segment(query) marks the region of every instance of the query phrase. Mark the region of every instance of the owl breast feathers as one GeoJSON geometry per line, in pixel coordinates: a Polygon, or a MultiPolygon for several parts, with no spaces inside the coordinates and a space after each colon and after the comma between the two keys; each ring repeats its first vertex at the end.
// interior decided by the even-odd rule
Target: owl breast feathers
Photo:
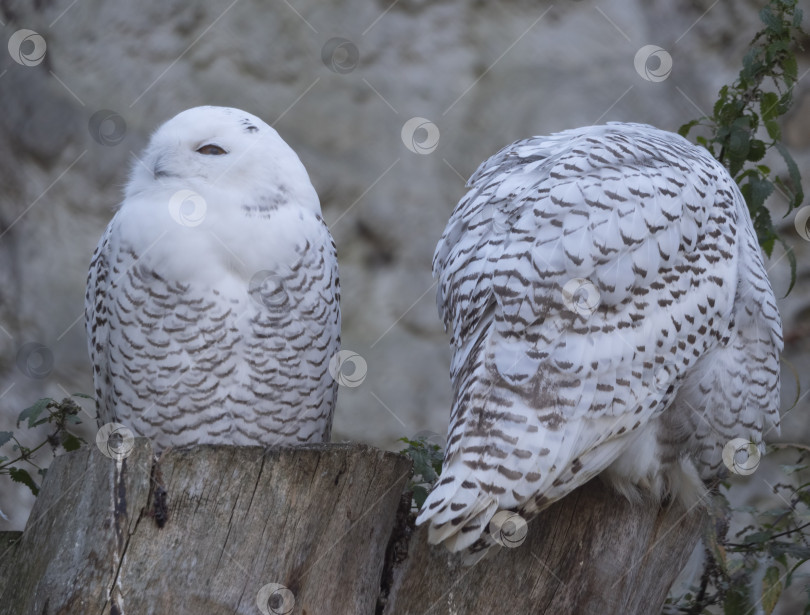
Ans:
{"type": "Polygon", "coordinates": [[[434,255],[439,311],[451,335],[453,350],[451,373],[454,395],[443,471],[416,522],[430,524],[429,539],[457,550],[486,543],[485,529],[497,509],[511,509],[530,516],[600,473],[627,497],[677,498],[692,503],[703,494],[703,481],[723,473],[722,449],[736,437],[749,441],[763,451],[763,434],[779,428],[781,322],[746,205],[730,175],[708,152],[671,133],[636,124],[609,124],[517,141],[483,163],[469,181],[469,191],[453,212],[434,255]]]}
{"type": "Polygon", "coordinates": [[[318,442],[329,439],[337,385],[328,372],[329,360],[338,351],[340,326],[339,285],[335,245],[321,217],[319,201],[300,160],[273,129],[258,118],[235,108],[199,107],[181,113],[158,129],[135,166],[122,203],[94,253],[88,277],[85,314],[100,422],[121,421],[137,435],[151,437],[157,449],[200,443],[263,444],[318,442]]]}

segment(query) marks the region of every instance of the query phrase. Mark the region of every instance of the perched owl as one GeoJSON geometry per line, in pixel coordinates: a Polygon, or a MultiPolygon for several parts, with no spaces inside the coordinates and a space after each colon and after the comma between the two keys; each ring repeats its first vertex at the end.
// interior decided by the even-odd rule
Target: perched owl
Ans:
{"type": "Polygon", "coordinates": [[[157,129],[143,155],[135,162],[122,205],[107,228],[93,256],[88,276],[85,315],[100,423],[117,421],[152,439],[156,449],[200,443],[263,444],[329,441],[337,385],[327,369],[339,346],[340,321],[338,272],[335,245],[321,216],[319,199],[299,158],[273,128],[249,113],[232,108],[198,107],[182,112],[157,129]]]}
{"type": "Polygon", "coordinates": [[[451,373],[454,395],[443,470],[416,523],[430,523],[429,540],[457,551],[485,541],[489,522],[499,508],[532,515],[599,474],[630,498],[676,498],[692,504],[704,493],[703,481],[723,474],[723,447],[738,437],[763,450],[762,436],[779,424],[781,323],[749,214],[735,182],[709,152],[676,135],[646,125],[613,123],[517,141],[483,163],[469,181],[469,191],[454,210],[434,255],[434,273],[438,278],[438,306],[454,347],[451,373]]]}

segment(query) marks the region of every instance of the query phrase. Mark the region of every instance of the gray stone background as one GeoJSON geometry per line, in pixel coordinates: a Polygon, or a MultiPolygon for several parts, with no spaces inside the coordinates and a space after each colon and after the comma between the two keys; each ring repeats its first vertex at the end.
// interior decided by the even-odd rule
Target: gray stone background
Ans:
{"type": "MultiPolygon", "coordinates": [[[[671,130],[710,109],[720,86],[733,80],[751,37],[760,26],[756,12],[765,2],[697,0],[596,0],[545,2],[382,1],[238,0],[114,2],[95,0],[3,1],[0,5],[4,42],[22,27],[39,33],[48,47],[42,62],[25,67],[0,48],[0,429],[11,429],[18,412],[40,397],[92,391],[82,314],[85,276],[92,250],[117,205],[133,159],[159,124],[186,108],[206,104],[240,107],[271,122],[307,166],[338,247],[342,280],[343,346],[365,357],[369,370],[361,387],[341,387],[333,437],[398,448],[396,439],[426,430],[444,433],[449,415],[449,346],[436,312],[430,267],[433,250],[453,207],[464,192],[464,182],[481,161],[515,139],[613,120],[643,122],[671,130]],[[439,129],[438,147],[428,154],[410,152],[400,130],[412,117],[426,118],[439,129]],[[672,72],[661,81],[646,80],[633,64],[638,49],[657,44],[672,56],[672,72]],[[108,109],[125,120],[125,133],[106,123],[107,145],[90,128],[90,117],[108,109]],[[29,343],[43,344],[48,351],[26,357],[19,350],[29,343]]],[[[777,194],[770,204],[799,260],[799,281],[790,297],[781,301],[789,359],[798,368],[805,392],[810,386],[810,288],[809,245],[794,231],[793,216],[781,221],[785,200],[777,194]]],[[[795,107],[783,123],[784,138],[807,179],[810,175],[810,54],[801,57],[795,107]]],[[[0,477],[0,508],[9,516],[0,529],[22,528],[31,497],[0,477]]],[[[807,398],[785,417],[783,438],[806,438],[807,398]]],[[[788,266],[779,248],[768,264],[777,295],[788,290],[788,266]]],[[[795,379],[786,371],[785,409],[796,395],[795,379]]],[[[651,57],[644,67],[655,73],[659,61],[651,57]]],[[[93,438],[92,421],[86,417],[86,437],[93,438]]],[[[428,136],[423,129],[414,134],[417,145],[428,136]]]]}

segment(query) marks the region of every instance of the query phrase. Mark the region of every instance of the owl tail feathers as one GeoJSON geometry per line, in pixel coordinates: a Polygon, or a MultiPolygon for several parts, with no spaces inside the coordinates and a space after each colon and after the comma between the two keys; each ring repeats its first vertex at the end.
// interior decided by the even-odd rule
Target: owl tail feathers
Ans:
{"type": "Polygon", "coordinates": [[[426,500],[416,521],[417,526],[429,521],[428,541],[433,544],[443,543],[448,550],[455,552],[468,548],[479,540],[486,529],[488,523],[498,508],[498,501],[491,496],[483,494],[473,481],[459,478],[451,474],[441,478],[426,500]]]}

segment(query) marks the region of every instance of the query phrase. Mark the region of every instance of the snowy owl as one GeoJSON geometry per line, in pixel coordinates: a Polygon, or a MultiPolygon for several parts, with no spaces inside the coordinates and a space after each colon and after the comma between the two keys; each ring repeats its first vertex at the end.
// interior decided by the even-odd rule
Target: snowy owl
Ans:
{"type": "Polygon", "coordinates": [[[486,546],[493,516],[500,508],[533,515],[599,474],[630,499],[697,501],[704,492],[703,482],[724,473],[723,450],[737,437],[763,450],[762,436],[779,424],[781,323],[747,207],[731,176],[707,151],[674,134],[645,125],[612,123],[517,141],[483,163],[469,181],[469,191],[455,209],[434,254],[439,311],[451,335],[453,400],[443,472],[420,512],[417,523],[429,523],[429,540],[456,550],[486,546]]]}
{"type": "Polygon", "coordinates": [[[151,437],[156,450],[199,443],[259,444],[266,445],[329,441],[337,385],[327,367],[338,349],[340,328],[339,285],[335,244],[321,216],[319,199],[299,158],[273,128],[249,113],[232,108],[200,107],[184,111],[160,127],[134,165],[123,203],[105,231],[93,256],[88,275],[85,314],[100,423],[121,422],[137,435],[151,437]]]}

